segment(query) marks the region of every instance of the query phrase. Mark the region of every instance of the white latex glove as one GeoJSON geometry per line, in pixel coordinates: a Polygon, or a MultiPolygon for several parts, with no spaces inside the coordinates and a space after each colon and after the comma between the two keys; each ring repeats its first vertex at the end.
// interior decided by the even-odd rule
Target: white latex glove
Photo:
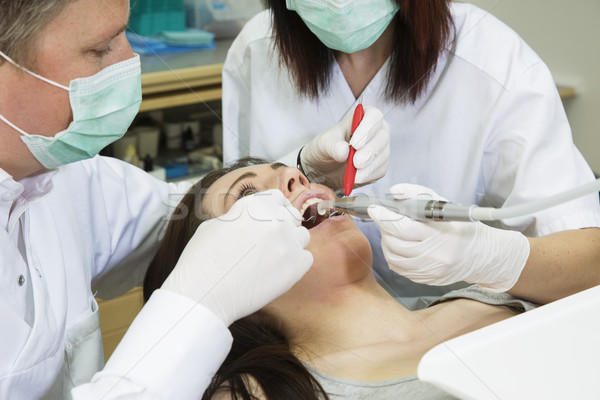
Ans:
{"type": "Polygon", "coordinates": [[[357,150],[354,156],[354,165],[357,169],[355,180],[355,188],[373,182],[384,176],[387,170],[390,153],[390,130],[389,125],[383,118],[383,114],[377,108],[370,106],[365,106],[363,119],[351,137],[351,127],[354,110],[347,115],[337,124],[313,138],[300,152],[300,160],[302,168],[311,181],[325,184],[335,190],[342,188],[346,163],[349,152],[349,144],[357,150]]]}
{"type": "MultiPolygon", "coordinates": [[[[399,215],[379,206],[369,207],[368,213],[380,228],[382,236],[382,247],[384,255],[392,270],[416,282],[435,285],[444,285],[462,281],[475,283],[494,291],[506,291],[513,287],[520,275],[529,256],[530,247],[527,238],[520,232],[493,228],[478,222],[420,222],[399,215]]],[[[407,184],[394,185],[390,190],[396,199],[412,198],[446,200],[431,190],[422,186],[407,184]]]]}
{"type": "Polygon", "coordinates": [[[302,217],[279,190],[269,190],[239,199],[228,212],[220,217],[202,223],[186,246],[174,269],[161,287],[184,295],[198,302],[215,313],[228,326],[233,322],[258,310],[289,290],[308,270],[313,262],[313,255],[304,248],[309,244],[310,236],[307,229],[301,226],[302,217]]]}

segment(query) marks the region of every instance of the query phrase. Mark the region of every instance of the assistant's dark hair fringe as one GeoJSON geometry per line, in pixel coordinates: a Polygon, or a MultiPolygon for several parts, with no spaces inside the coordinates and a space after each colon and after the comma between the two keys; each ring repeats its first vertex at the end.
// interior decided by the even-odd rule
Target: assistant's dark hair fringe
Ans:
{"type": "MultiPolygon", "coordinates": [[[[388,100],[398,103],[415,102],[427,87],[441,54],[451,45],[454,25],[450,9],[450,0],[395,0],[400,9],[391,23],[394,28],[389,70],[385,95],[388,100]]],[[[288,10],[284,0],[265,0],[266,5],[272,10],[275,41],[281,62],[290,72],[300,95],[316,100],[329,89],[334,58],[334,52],[323,44],[310,30],[295,11],[288,10]]]]}

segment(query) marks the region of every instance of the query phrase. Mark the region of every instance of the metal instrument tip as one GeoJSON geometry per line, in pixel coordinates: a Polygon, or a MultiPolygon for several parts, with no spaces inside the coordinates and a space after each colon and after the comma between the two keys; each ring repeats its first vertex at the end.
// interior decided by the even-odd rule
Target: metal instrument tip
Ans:
{"type": "Polygon", "coordinates": [[[323,215],[327,212],[333,207],[334,203],[333,201],[329,200],[324,200],[320,202],[319,202],[317,206],[317,210],[319,215],[323,215]]]}

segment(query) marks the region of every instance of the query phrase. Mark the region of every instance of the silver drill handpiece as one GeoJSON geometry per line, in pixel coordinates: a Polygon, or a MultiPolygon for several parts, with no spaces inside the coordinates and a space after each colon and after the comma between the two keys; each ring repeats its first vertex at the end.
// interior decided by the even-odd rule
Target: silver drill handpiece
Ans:
{"type": "Polygon", "coordinates": [[[372,196],[357,196],[338,199],[332,202],[323,202],[319,204],[319,208],[330,207],[342,211],[359,218],[370,218],[367,211],[368,207],[372,205],[377,205],[382,206],[400,215],[406,216],[416,220],[425,221],[474,221],[471,217],[471,210],[472,206],[465,206],[438,200],[410,199],[400,200],[382,197],[372,196]]]}
{"type": "Polygon", "coordinates": [[[445,201],[413,199],[398,200],[389,198],[365,195],[338,199],[334,201],[323,201],[318,204],[318,212],[322,215],[332,209],[345,212],[360,218],[369,218],[367,210],[370,205],[379,205],[385,207],[394,212],[417,220],[426,221],[434,220],[439,221],[493,221],[526,216],[586,195],[594,194],[595,197],[600,189],[600,178],[596,180],[547,198],[540,199],[519,205],[503,208],[479,207],[474,205],[466,206],[445,201]]]}

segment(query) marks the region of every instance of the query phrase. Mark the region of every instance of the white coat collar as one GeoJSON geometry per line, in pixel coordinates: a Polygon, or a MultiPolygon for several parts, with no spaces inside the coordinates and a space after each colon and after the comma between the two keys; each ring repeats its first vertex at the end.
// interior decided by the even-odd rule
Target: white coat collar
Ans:
{"type": "Polygon", "coordinates": [[[40,199],[50,193],[52,189],[52,177],[58,170],[54,170],[38,175],[24,178],[19,181],[15,181],[10,174],[0,168],[0,227],[9,232],[14,226],[19,217],[28,207],[32,203],[40,199]]]}
{"type": "MultiPolygon", "coordinates": [[[[437,63],[428,83],[427,87],[419,97],[415,103],[411,103],[407,102],[399,105],[394,101],[389,101],[385,99],[385,92],[387,84],[388,72],[391,62],[389,57],[364,89],[362,94],[362,98],[363,105],[371,105],[376,107],[383,113],[384,117],[389,113],[400,107],[408,109],[412,108],[416,110],[420,109],[429,97],[440,77],[447,65],[449,53],[452,51],[452,47],[442,52],[438,58],[437,63]]],[[[346,80],[340,67],[335,59],[333,63],[332,81],[335,85],[330,88],[330,92],[325,99],[325,101],[331,113],[337,120],[332,123],[337,123],[346,115],[354,110],[358,102],[346,80]],[[338,101],[341,93],[345,101],[338,101]]]]}

